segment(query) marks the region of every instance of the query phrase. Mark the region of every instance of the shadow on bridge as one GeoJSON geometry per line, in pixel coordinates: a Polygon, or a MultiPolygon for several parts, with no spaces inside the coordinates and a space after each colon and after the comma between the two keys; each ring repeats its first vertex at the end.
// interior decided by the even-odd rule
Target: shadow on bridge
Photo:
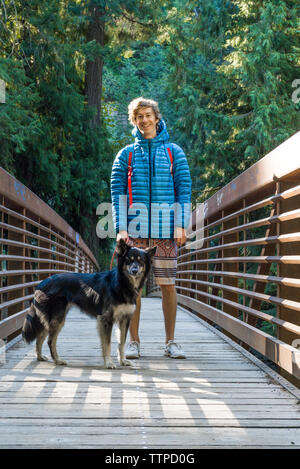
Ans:
{"type": "MultiPolygon", "coordinates": [[[[70,363],[67,367],[59,367],[50,362],[37,363],[33,348],[20,342],[6,352],[0,370],[0,448],[183,448],[300,447],[298,406],[299,392],[292,383],[299,385],[300,367],[299,335],[300,285],[300,234],[299,230],[300,176],[299,154],[300,136],[298,132],[208,199],[202,206],[203,211],[194,210],[191,229],[194,239],[179,252],[176,285],[179,306],[176,337],[187,353],[187,359],[179,361],[164,357],[164,331],[160,298],[143,298],[143,313],[141,322],[142,358],[131,368],[110,371],[103,368],[96,328],[92,321],[75,313],[71,315],[58,341],[60,355],[70,363]],[[273,362],[290,383],[248,353],[249,347],[273,362]],[[189,311],[200,315],[201,320],[189,311]],[[221,332],[211,325],[217,325],[221,332]]],[[[17,340],[36,284],[55,272],[92,272],[100,270],[96,259],[79,235],[44,202],[0,167],[0,239],[1,245],[0,298],[0,340],[12,345],[17,340]]],[[[146,293],[153,293],[154,285],[149,280],[146,293]]]]}
{"type": "MultiPolygon", "coordinates": [[[[142,357],[130,367],[107,370],[103,368],[95,322],[75,310],[71,311],[58,341],[59,354],[69,363],[66,367],[55,366],[52,362],[36,362],[34,345],[27,346],[21,341],[7,352],[6,360],[0,368],[0,448],[181,448],[300,447],[300,423],[295,394],[282,387],[276,380],[277,373],[267,373],[234,344],[187,311],[179,307],[176,336],[186,352],[187,360],[173,360],[164,356],[164,330],[161,300],[157,298],[143,298],[141,323],[142,357]]],[[[116,359],[116,339],[112,349],[116,359]]]]}

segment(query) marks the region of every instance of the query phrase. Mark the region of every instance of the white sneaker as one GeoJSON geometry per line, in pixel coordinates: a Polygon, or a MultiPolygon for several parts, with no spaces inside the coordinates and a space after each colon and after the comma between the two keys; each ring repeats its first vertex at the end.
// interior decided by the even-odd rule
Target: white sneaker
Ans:
{"type": "Polygon", "coordinates": [[[140,358],[140,345],[138,342],[134,341],[128,344],[126,351],[126,358],[129,359],[136,359],[140,358]]]}
{"type": "Polygon", "coordinates": [[[186,356],[183,350],[180,345],[171,340],[167,343],[167,344],[165,348],[165,356],[168,356],[172,358],[182,359],[186,358],[186,356]]]}

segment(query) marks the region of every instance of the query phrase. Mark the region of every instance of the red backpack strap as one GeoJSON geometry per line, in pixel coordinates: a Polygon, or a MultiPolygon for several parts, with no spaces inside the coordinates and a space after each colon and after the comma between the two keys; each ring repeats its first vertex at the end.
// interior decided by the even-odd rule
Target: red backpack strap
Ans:
{"type": "Polygon", "coordinates": [[[172,175],[173,178],[173,156],[170,148],[168,146],[167,149],[169,155],[171,167],[170,165],[170,171],[172,175]]]}
{"type": "Polygon", "coordinates": [[[131,181],[132,175],[132,165],[131,167],[132,159],[132,151],[129,152],[128,165],[128,182],[129,200],[129,206],[131,207],[133,203],[132,194],[132,179],[131,181]]]}
{"type": "MultiPolygon", "coordinates": [[[[173,157],[170,147],[167,147],[167,151],[170,159],[170,171],[173,179],[173,183],[174,182],[173,167],[173,157]]],[[[174,183],[174,191],[175,196],[176,196],[175,185],[174,183]]]]}

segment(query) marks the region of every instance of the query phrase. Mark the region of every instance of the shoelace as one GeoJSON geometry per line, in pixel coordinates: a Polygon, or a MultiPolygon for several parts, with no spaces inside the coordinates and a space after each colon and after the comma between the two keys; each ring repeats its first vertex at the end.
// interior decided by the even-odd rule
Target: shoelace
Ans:
{"type": "Polygon", "coordinates": [[[182,350],[181,346],[177,344],[177,343],[173,341],[169,341],[167,345],[165,346],[168,347],[173,346],[177,347],[180,351],[182,350]]]}
{"type": "Polygon", "coordinates": [[[139,345],[138,342],[134,341],[135,342],[130,342],[128,346],[128,348],[133,349],[135,350],[136,348],[139,349],[139,345]]]}

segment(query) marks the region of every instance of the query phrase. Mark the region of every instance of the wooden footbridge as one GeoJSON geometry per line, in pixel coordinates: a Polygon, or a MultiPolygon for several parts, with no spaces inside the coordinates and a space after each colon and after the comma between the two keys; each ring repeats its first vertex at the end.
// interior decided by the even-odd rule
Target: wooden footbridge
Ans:
{"type": "MultiPolygon", "coordinates": [[[[141,327],[142,355],[131,367],[104,370],[94,321],[72,309],[58,340],[59,353],[68,363],[67,367],[56,366],[51,362],[36,362],[34,348],[20,340],[20,330],[35,287],[40,280],[57,271],[91,272],[98,269],[97,261],[79,235],[48,206],[4,170],[0,170],[1,315],[0,326],[0,448],[146,448],[300,448],[299,382],[300,304],[300,132],[285,142],[193,211],[190,244],[180,251],[178,261],[177,290],[178,305],[176,339],[183,347],[187,355],[186,360],[173,360],[164,356],[164,328],[160,294],[150,278],[142,305],[141,327]]],[[[117,343],[114,338],[112,354],[116,357],[117,343]]]]}

